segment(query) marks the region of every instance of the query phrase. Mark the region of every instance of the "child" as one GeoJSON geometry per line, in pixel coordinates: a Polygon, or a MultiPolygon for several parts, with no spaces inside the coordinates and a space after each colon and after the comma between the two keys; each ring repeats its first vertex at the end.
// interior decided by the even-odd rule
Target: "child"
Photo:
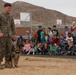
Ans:
{"type": "Polygon", "coordinates": [[[71,33],[68,33],[68,36],[66,38],[67,42],[72,41],[73,43],[73,38],[71,33]]]}
{"type": "Polygon", "coordinates": [[[44,55],[48,54],[49,48],[48,44],[46,43],[44,43],[42,50],[42,54],[44,54],[44,55]]]}
{"type": "Polygon", "coordinates": [[[64,36],[67,37],[69,32],[69,30],[67,26],[65,26],[64,31],[64,36]]]}
{"type": "Polygon", "coordinates": [[[35,47],[34,42],[30,41],[30,49],[27,55],[29,55],[31,52],[34,56],[34,45],[35,47]]]}
{"type": "Polygon", "coordinates": [[[57,36],[55,35],[52,36],[52,41],[54,44],[59,45],[59,38],[55,37],[57,36]]]}
{"type": "Polygon", "coordinates": [[[54,36],[55,34],[57,38],[59,35],[59,33],[56,27],[56,25],[53,25],[52,33],[54,36]]]}
{"type": "Polygon", "coordinates": [[[45,43],[45,29],[43,28],[40,34],[41,36],[41,43],[45,43]]]}
{"type": "Polygon", "coordinates": [[[51,28],[49,26],[48,28],[48,35],[51,36],[52,34],[51,28]]]}
{"type": "Polygon", "coordinates": [[[71,41],[69,41],[68,44],[68,50],[67,54],[70,55],[76,55],[76,46],[72,44],[74,43],[71,41]]]}
{"type": "Polygon", "coordinates": [[[73,40],[75,40],[73,42],[75,46],[76,44],[76,28],[74,28],[73,36],[73,40]]]}
{"type": "Polygon", "coordinates": [[[33,33],[32,31],[31,41],[36,44],[37,42],[38,35],[37,35],[35,31],[33,33]]]}
{"type": "Polygon", "coordinates": [[[28,53],[30,49],[30,41],[28,40],[26,40],[26,43],[24,45],[23,50],[22,50],[24,54],[28,54],[28,53]]]}
{"type": "Polygon", "coordinates": [[[45,32],[45,42],[47,42],[48,43],[50,36],[48,33],[47,29],[45,32]]]}
{"type": "Polygon", "coordinates": [[[71,29],[72,35],[74,33],[76,25],[75,21],[73,21],[71,29]]]}
{"type": "Polygon", "coordinates": [[[29,31],[26,31],[26,40],[30,40],[31,39],[31,35],[29,31]]]}
{"type": "Polygon", "coordinates": [[[63,34],[60,34],[60,41],[58,53],[61,55],[65,53],[65,48],[67,45],[67,43],[66,39],[65,39],[63,34]]]}
{"type": "Polygon", "coordinates": [[[38,43],[37,46],[37,50],[38,54],[41,54],[42,52],[42,47],[41,43],[38,43]]]}
{"type": "Polygon", "coordinates": [[[52,42],[51,41],[50,49],[50,53],[56,55],[57,54],[58,46],[54,44],[56,43],[52,42]]]}

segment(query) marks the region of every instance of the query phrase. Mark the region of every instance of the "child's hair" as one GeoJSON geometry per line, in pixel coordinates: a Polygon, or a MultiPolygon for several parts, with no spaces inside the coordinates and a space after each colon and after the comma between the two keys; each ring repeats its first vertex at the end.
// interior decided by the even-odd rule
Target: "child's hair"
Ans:
{"type": "Polygon", "coordinates": [[[42,26],[37,27],[40,28],[42,28],[42,26]]]}
{"type": "Polygon", "coordinates": [[[68,36],[69,37],[73,36],[72,35],[69,31],[68,36]]]}
{"type": "Polygon", "coordinates": [[[31,41],[30,43],[32,47],[33,45],[34,47],[35,43],[31,41]]]}
{"type": "Polygon", "coordinates": [[[68,29],[67,25],[66,27],[65,25],[65,30],[67,28],[68,29]]]}
{"type": "Polygon", "coordinates": [[[56,25],[54,25],[52,26],[56,28],[56,25]]]}
{"type": "Polygon", "coordinates": [[[44,47],[47,47],[49,45],[46,43],[44,43],[44,47]]]}
{"type": "Polygon", "coordinates": [[[60,34],[59,36],[60,38],[65,36],[63,35],[65,34],[60,34]]]}
{"type": "Polygon", "coordinates": [[[51,42],[51,45],[54,45],[54,42],[51,42]]]}
{"type": "Polygon", "coordinates": [[[49,30],[52,30],[50,29],[52,28],[48,27],[49,30]]]}
{"type": "Polygon", "coordinates": [[[59,35],[63,36],[65,35],[61,34],[59,35]]]}
{"type": "Polygon", "coordinates": [[[41,47],[41,43],[39,43],[38,42],[37,47],[41,47]]]}
{"type": "Polygon", "coordinates": [[[30,39],[29,41],[27,38],[26,43],[30,43],[30,39]]]}
{"type": "Polygon", "coordinates": [[[53,38],[56,38],[56,35],[53,35],[53,38]]]}

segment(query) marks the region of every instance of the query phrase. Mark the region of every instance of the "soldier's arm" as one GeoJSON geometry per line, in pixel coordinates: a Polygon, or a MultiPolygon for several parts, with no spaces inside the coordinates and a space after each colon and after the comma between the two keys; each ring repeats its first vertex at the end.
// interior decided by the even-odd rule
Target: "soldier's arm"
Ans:
{"type": "Polygon", "coordinates": [[[1,30],[1,13],[0,15],[0,37],[3,37],[3,34],[1,30]]]}
{"type": "Polygon", "coordinates": [[[16,31],[14,21],[13,16],[11,21],[12,21],[11,23],[11,27],[13,35],[16,35],[16,31]]]}
{"type": "Polygon", "coordinates": [[[2,33],[1,30],[1,13],[0,16],[0,33],[2,33]]]}

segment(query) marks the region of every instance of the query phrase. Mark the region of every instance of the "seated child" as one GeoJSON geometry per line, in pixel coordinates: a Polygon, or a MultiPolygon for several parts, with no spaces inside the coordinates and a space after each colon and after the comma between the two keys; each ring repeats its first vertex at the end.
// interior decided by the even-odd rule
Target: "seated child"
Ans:
{"type": "Polygon", "coordinates": [[[30,49],[30,41],[28,40],[26,40],[26,44],[25,42],[22,52],[23,50],[23,54],[28,54],[28,53],[30,49]]]}
{"type": "Polygon", "coordinates": [[[42,54],[44,54],[44,55],[48,54],[49,48],[49,47],[47,43],[44,43],[42,49],[42,54]]]}
{"type": "Polygon", "coordinates": [[[72,41],[73,43],[73,38],[71,33],[68,33],[68,36],[66,38],[67,42],[72,41]]]}
{"type": "Polygon", "coordinates": [[[55,36],[57,35],[53,35],[52,38],[51,42],[52,42],[57,45],[58,45],[60,40],[58,40],[60,39],[55,36]]]}
{"type": "Polygon", "coordinates": [[[38,54],[41,54],[42,52],[42,47],[41,43],[38,43],[37,46],[37,50],[38,54]]]}
{"type": "Polygon", "coordinates": [[[34,56],[34,46],[35,46],[34,42],[30,41],[30,49],[28,53],[28,55],[32,53],[34,56]]]}
{"type": "Polygon", "coordinates": [[[57,46],[59,46],[58,53],[59,54],[61,55],[65,53],[65,49],[67,45],[67,42],[63,34],[60,34],[60,44],[57,46]]]}
{"type": "Polygon", "coordinates": [[[68,41],[68,50],[67,54],[70,55],[76,55],[76,46],[74,44],[73,46],[73,41],[68,41]]]}
{"type": "Polygon", "coordinates": [[[56,55],[57,54],[58,46],[54,44],[56,43],[52,42],[51,41],[50,49],[50,53],[56,55]]]}

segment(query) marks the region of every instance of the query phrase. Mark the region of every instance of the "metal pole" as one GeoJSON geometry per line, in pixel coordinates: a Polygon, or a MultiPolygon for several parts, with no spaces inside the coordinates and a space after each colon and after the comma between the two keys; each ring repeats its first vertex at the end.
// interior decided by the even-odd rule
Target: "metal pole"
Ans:
{"type": "Polygon", "coordinates": [[[30,12],[30,20],[31,32],[31,36],[32,34],[32,14],[30,12]]]}

